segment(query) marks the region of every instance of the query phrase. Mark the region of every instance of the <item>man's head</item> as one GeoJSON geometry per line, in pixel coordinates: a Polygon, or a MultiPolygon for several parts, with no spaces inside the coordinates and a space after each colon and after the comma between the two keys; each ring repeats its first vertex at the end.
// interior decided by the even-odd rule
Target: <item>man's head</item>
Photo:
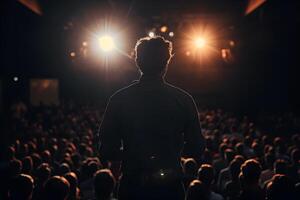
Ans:
{"type": "Polygon", "coordinates": [[[172,56],[172,43],[169,41],[164,39],[163,37],[158,36],[152,38],[148,37],[142,38],[138,40],[135,47],[136,63],[140,70],[144,75],[164,75],[166,71],[167,67],[168,64],[172,56]]]}

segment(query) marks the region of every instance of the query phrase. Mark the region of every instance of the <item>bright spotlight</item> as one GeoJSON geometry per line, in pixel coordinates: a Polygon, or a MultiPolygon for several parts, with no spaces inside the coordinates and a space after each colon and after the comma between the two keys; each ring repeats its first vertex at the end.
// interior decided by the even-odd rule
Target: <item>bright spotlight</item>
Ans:
{"type": "Polygon", "coordinates": [[[85,41],[81,44],[86,47],[87,45],[88,47],[88,43],[85,41]]]}
{"type": "Polygon", "coordinates": [[[203,38],[198,38],[195,40],[195,44],[196,48],[203,48],[206,44],[206,40],[203,38]]]}
{"type": "Polygon", "coordinates": [[[164,33],[168,30],[168,27],[166,26],[162,26],[160,29],[161,32],[164,33]]]}
{"type": "Polygon", "coordinates": [[[20,81],[19,80],[19,79],[16,75],[14,78],[13,76],[13,81],[16,82],[20,81]]]}
{"type": "Polygon", "coordinates": [[[99,40],[99,44],[101,49],[106,52],[112,51],[115,47],[115,43],[112,37],[107,35],[100,37],[99,40]]]}
{"type": "Polygon", "coordinates": [[[154,37],[155,35],[156,34],[152,31],[151,30],[148,34],[149,37],[154,37]]]}
{"type": "Polygon", "coordinates": [[[75,57],[76,55],[76,53],[75,52],[71,52],[70,55],[71,57],[75,57]]]}
{"type": "Polygon", "coordinates": [[[174,36],[174,32],[169,32],[169,36],[172,37],[174,36]]]}

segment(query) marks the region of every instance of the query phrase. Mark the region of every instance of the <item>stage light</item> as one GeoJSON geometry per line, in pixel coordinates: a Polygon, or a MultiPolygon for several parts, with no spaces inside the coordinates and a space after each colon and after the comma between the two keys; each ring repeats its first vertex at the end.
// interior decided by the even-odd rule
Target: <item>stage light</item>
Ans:
{"type": "Polygon", "coordinates": [[[206,40],[204,38],[200,37],[195,39],[195,44],[196,48],[200,49],[204,47],[206,44],[206,40]]]}
{"type": "Polygon", "coordinates": [[[13,81],[16,82],[18,82],[19,78],[17,77],[13,77],[13,81]]]}
{"type": "Polygon", "coordinates": [[[172,37],[174,37],[174,32],[169,32],[169,36],[172,37]]]}
{"type": "Polygon", "coordinates": [[[168,30],[168,27],[166,26],[162,26],[160,29],[161,32],[164,33],[168,30]]]}
{"type": "Polygon", "coordinates": [[[99,40],[99,44],[101,49],[106,52],[113,51],[111,50],[115,49],[115,44],[114,40],[111,36],[107,35],[100,37],[99,40]]]}
{"type": "Polygon", "coordinates": [[[229,43],[230,46],[234,47],[235,46],[235,42],[232,40],[230,40],[229,43]]]}
{"type": "Polygon", "coordinates": [[[76,55],[76,53],[75,52],[71,52],[70,55],[71,57],[75,57],[76,55]]]}
{"type": "Polygon", "coordinates": [[[82,44],[85,48],[88,44],[85,40],[82,44]]]}
{"type": "Polygon", "coordinates": [[[154,37],[155,35],[156,34],[152,31],[151,30],[148,34],[149,37],[154,37]]]}

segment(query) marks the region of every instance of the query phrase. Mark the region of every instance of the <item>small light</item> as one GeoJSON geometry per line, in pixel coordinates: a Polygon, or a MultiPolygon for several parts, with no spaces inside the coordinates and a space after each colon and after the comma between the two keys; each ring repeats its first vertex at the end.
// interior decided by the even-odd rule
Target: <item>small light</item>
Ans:
{"type": "Polygon", "coordinates": [[[75,52],[71,52],[70,55],[71,57],[75,57],[76,55],[76,53],[75,52]]]}
{"type": "Polygon", "coordinates": [[[233,47],[234,45],[235,47],[235,42],[232,40],[230,40],[229,43],[229,45],[233,47]]]}
{"type": "Polygon", "coordinates": [[[85,40],[82,44],[85,48],[88,44],[85,40]]]}
{"type": "Polygon", "coordinates": [[[155,33],[152,31],[151,30],[148,34],[148,36],[152,38],[153,37],[155,36],[155,33]]]}
{"type": "Polygon", "coordinates": [[[172,37],[174,37],[174,32],[169,32],[169,36],[172,37]]]}
{"type": "Polygon", "coordinates": [[[168,27],[166,26],[162,26],[160,29],[161,32],[164,33],[168,30],[168,27]]]}
{"type": "Polygon", "coordinates": [[[13,81],[16,82],[20,81],[19,80],[19,78],[17,77],[13,77],[13,81]]]}
{"type": "Polygon", "coordinates": [[[166,175],[162,172],[160,172],[160,175],[162,176],[166,175]]]}
{"type": "Polygon", "coordinates": [[[190,51],[186,51],[186,56],[190,56],[191,54],[191,52],[190,51]]]}

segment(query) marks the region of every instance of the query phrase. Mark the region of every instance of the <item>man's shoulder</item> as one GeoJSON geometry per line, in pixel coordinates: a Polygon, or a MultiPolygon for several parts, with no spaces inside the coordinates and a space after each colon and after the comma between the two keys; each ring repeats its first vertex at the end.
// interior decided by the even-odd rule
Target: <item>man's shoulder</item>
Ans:
{"type": "Polygon", "coordinates": [[[130,84],[129,85],[122,88],[116,91],[110,98],[110,99],[114,99],[115,100],[125,98],[123,97],[127,95],[136,88],[138,81],[139,80],[136,80],[134,81],[130,84]]]}
{"type": "Polygon", "coordinates": [[[193,102],[193,98],[191,94],[190,94],[186,91],[185,90],[171,84],[166,82],[165,84],[168,90],[172,93],[183,98],[187,99],[188,100],[192,100],[193,102]]]}

